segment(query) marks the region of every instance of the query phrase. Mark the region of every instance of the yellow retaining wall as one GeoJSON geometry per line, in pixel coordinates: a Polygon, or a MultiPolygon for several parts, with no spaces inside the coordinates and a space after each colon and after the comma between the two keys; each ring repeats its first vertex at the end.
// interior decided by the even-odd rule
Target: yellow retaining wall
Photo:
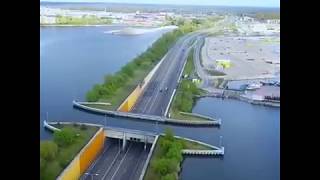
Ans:
{"type": "Polygon", "coordinates": [[[80,155],[80,174],[83,174],[101,151],[102,151],[104,145],[105,135],[104,137],[104,132],[101,128],[99,132],[98,131],[95,137],[90,143],[87,147],[85,147],[80,155]]]}
{"type": "Polygon", "coordinates": [[[129,112],[132,108],[138,99],[142,91],[142,88],[138,85],[135,89],[127,98],[122,104],[119,108],[120,111],[125,112],[129,112]]]}
{"type": "Polygon", "coordinates": [[[138,85],[135,89],[127,98],[119,107],[117,110],[119,111],[126,112],[130,112],[133,107],[141,94],[143,90],[147,85],[156,71],[159,67],[163,61],[166,55],[162,58],[162,59],[149,73],[144,79],[144,82],[142,86],[138,85]]]}
{"type": "Polygon", "coordinates": [[[60,180],[78,180],[80,177],[87,169],[96,158],[102,150],[104,146],[105,138],[107,136],[105,136],[103,128],[100,128],[98,131],[88,143],[78,154],[74,159],[60,175],[57,179],[60,180]]]}
{"type": "Polygon", "coordinates": [[[58,179],[65,180],[76,180],[80,178],[80,166],[79,157],[77,156],[69,165],[67,170],[63,171],[63,172],[58,179]]]}

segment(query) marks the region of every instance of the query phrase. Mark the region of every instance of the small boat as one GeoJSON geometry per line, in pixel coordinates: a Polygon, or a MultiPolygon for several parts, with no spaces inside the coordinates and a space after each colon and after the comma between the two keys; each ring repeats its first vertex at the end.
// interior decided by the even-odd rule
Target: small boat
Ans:
{"type": "Polygon", "coordinates": [[[251,83],[253,84],[249,84],[246,88],[248,90],[253,90],[261,88],[262,84],[260,83],[251,83]]]}

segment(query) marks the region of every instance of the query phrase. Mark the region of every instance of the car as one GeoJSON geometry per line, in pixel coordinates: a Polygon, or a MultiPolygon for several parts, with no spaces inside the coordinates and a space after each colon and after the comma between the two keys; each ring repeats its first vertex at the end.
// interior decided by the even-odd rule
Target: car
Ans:
{"type": "Polygon", "coordinates": [[[160,89],[160,93],[161,92],[164,90],[160,89]]]}
{"type": "Polygon", "coordinates": [[[166,86],[165,91],[168,91],[168,87],[167,88],[166,86]]]}

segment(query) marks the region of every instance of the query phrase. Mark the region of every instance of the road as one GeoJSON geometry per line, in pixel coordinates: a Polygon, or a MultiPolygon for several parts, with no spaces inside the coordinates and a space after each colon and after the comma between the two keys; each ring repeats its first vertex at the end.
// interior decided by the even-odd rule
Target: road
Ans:
{"type": "Polygon", "coordinates": [[[133,108],[131,112],[136,113],[149,114],[151,115],[164,116],[172,94],[177,87],[179,78],[188,55],[188,47],[190,47],[193,40],[197,37],[198,33],[191,33],[184,36],[178,40],[175,44],[168,52],[159,68],[156,72],[133,108]],[[169,88],[166,90],[164,89],[169,88]]]}
{"type": "Polygon", "coordinates": [[[224,90],[220,89],[214,88],[213,81],[214,77],[210,75],[206,72],[204,68],[201,64],[200,60],[201,56],[201,48],[205,42],[204,41],[205,35],[201,35],[200,37],[199,35],[195,44],[194,49],[193,59],[195,67],[195,70],[202,81],[199,87],[211,93],[216,94],[222,94],[224,90]]]}
{"type": "Polygon", "coordinates": [[[81,180],[129,180],[127,179],[134,180],[138,180],[140,175],[142,171],[143,166],[147,158],[148,153],[150,149],[150,145],[148,145],[146,150],[144,150],[144,144],[140,142],[135,142],[127,141],[127,145],[125,150],[121,152],[119,150],[122,144],[122,140],[109,138],[106,142],[102,153],[92,164],[89,168],[86,173],[93,174],[96,175],[88,175],[84,174],[81,178],[81,180]]]}

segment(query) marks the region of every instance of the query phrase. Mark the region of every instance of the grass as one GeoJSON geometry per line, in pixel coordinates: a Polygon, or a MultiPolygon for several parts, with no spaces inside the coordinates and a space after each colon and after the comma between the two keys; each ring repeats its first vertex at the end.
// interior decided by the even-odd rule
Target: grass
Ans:
{"type": "MultiPolygon", "coordinates": [[[[144,180],[161,180],[160,176],[155,172],[152,166],[152,165],[162,157],[164,156],[162,149],[161,151],[160,143],[159,143],[162,138],[164,138],[163,136],[159,136],[159,138],[156,145],[147,169],[146,172],[146,176],[145,174],[144,180]]],[[[195,142],[188,141],[181,139],[175,138],[176,141],[178,141],[182,142],[183,146],[183,149],[190,149],[203,150],[207,150],[212,149],[208,147],[197,143],[195,142]]]]}
{"type": "MultiPolygon", "coordinates": [[[[186,120],[207,121],[207,119],[202,118],[189,115],[181,114],[180,111],[181,111],[176,104],[177,101],[181,101],[182,100],[177,98],[184,98],[181,96],[177,96],[177,95],[182,93],[183,90],[182,90],[180,86],[179,86],[173,100],[172,105],[170,109],[170,117],[174,119],[182,120],[186,120]]],[[[192,49],[189,54],[188,57],[186,64],[184,68],[183,73],[184,75],[188,75],[188,77],[193,76],[194,76],[195,72],[195,68],[193,60],[193,55],[194,49],[192,49]]],[[[202,92],[199,88],[198,90],[201,92],[202,92]]],[[[188,79],[187,81],[189,81],[188,79]]],[[[195,100],[191,100],[193,101],[195,100]]],[[[193,103],[195,102],[191,102],[193,103]]]]}
{"type": "Polygon", "coordinates": [[[107,24],[111,24],[112,22],[112,20],[107,18],[99,18],[96,16],[90,16],[76,17],[62,16],[58,16],[56,20],[57,23],[55,24],[60,24],[77,25],[84,25],[107,24]]]}
{"type": "Polygon", "coordinates": [[[98,127],[89,126],[84,130],[81,129],[80,126],[68,125],[61,124],[59,125],[55,125],[55,127],[59,128],[68,127],[72,128],[76,133],[80,134],[76,139],[74,143],[69,146],[65,147],[59,147],[58,149],[58,153],[55,159],[51,161],[47,162],[45,169],[41,173],[42,180],[53,180],[57,178],[57,177],[63,170],[74,158],[80,151],[89,141],[97,131],[98,127]]]}
{"type": "Polygon", "coordinates": [[[187,60],[186,64],[183,71],[183,74],[185,75],[187,74],[190,78],[191,74],[194,74],[194,71],[195,67],[193,61],[193,53],[194,49],[192,49],[191,48],[190,53],[187,60]]]}
{"type": "Polygon", "coordinates": [[[111,110],[115,111],[121,104],[130,94],[137,86],[147,75],[151,70],[154,66],[150,66],[152,67],[140,69],[136,71],[135,70],[135,75],[127,81],[125,85],[119,88],[115,93],[115,95],[108,98],[102,98],[98,101],[101,102],[107,102],[112,104],[110,105],[87,105],[87,106],[100,109],[107,110],[111,110]]]}
{"type": "Polygon", "coordinates": [[[170,115],[172,119],[184,120],[199,121],[208,121],[207,119],[199,117],[188,115],[179,113],[179,111],[177,109],[173,108],[170,111],[170,115]]]}

